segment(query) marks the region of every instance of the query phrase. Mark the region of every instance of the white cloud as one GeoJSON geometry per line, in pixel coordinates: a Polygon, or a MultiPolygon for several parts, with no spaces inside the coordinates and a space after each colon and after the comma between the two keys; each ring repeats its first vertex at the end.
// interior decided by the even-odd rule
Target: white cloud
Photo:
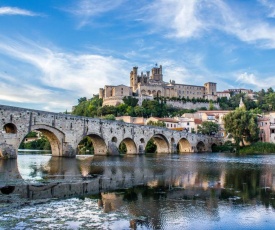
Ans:
{"type": "MultiPolygon", "coordinates": [[[[143,9],[142,13],[148,14],[146,21],[153,24],[152,30],[164,33],[166,36],[186,39],[196,37],[201,35],[204,33],[202,32],[219,30],[235,36],[242,41],[253,44],[263,48],[275,48],[275,27],[259,17],[251,18],[247,16],[248,7],[244,9],[234,9],[229,5],[231,1],[227,4],[222,0],[187,0],[183,1],[171,0],[157,0],[149,6],[143,9]]],[[[275,4],[267,0],[261,0],[261,2],[266,4],[275,15],[275,4]]]]}
{"type": "Polygon", "coordinates": [[[240,84],[242,84],[247,87],[248,86],[253,86],[253,88],[255,88],[259,90],[263,88],[268,88],[270,87],[275,88],[274,77],[270,77],[266,78],[263,79],[256,76],[255,74],[251,73],[244,72],[237,75],[236,83],[237,82],[240,84]]]}
{"type": "Polygon", "coordinates": [[[32,12],[24,9],[22,9],[15,7],[0,7],[0,15],[14,15],[31,16],[38,16],[38,14],[32,12]]]}
{"type": "Polygon", "coordinates": [[[117,84],[124,83],[128,84],[129,71],[127,71],[129,66],[125,61],[108,56],[101,56],[99,55],[71,53],[61,51],[56,48],[44,47],[32,41],[23,40],[17,41],[5,38],[0,39],[0,53],[6,57],[10,58],[15,62],[20,64],[20,71],[7,74],[0,74],[1,83],[0,84],[0,99],[9,101],[41,103],[51,110],[63,111],[71,108],[78,98],[83,96],[90,97],[94,94],[98,93],[98,89],[106,84],[117,84]],[[26,73],[32,73],[31,76],[26,76],[26,73]]]}
{"type": "Polygon", "coordinates": [[[269,11],[268,17],[270,17],[274,18],[275,16],[275,2],[272,0],[259,0],[259,1],[263,6],[267,7],[267,8],[269,11]]]}
{"type": "Polygon", "coordinates": [[[78,0],[76,5],[65,10],[66,11],[72,14],[77,17],[80,21],[78,27],[80,28],[85,26],[89,24],[95,16],[98,16],[102,14],[112,10],[120,6],[123,1],[124,0],[103,0],[105,1],[99,0],[78,0]]]}
{"type": "Polygon", "coordinates": [[[214,14],[212,18],[210,18],[209,25],[215,29],[218,29],[224,31],[237,37],[242,41],[249,43],[255,44],[260,47],[265,48],[275,48],[275,27],[270,25],[266,22],[260,19],[254,18],[248,18],[240,15],[245,15],[246,13],[242,11],[236,12],[231,9],[227,4],[220,0],[215,0],[214,4],[212,9],[216,9],[216,11],[220,13],[214,14]]]}
{"type": "Polygon", "coordinates": [[[157,0],[152,4],[148,7],[144,8],[143,13],[147,14],[148,19],[146,20],[157,26],[152,30],[161,30],[165,28],[169,31],[168,34],[169,36],[181,38],[187,38],[196,36],[198,32],[202,29],[202,25],[203,25],[197,17],[197,0],[187,0],[183,1],[173,0],[157,0]]]}

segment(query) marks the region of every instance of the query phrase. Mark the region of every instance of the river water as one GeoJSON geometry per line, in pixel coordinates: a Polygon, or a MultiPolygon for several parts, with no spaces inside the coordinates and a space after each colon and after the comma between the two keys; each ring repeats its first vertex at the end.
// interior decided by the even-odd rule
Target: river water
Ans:
{"type": "Polygon", "coordinates": [[[102,156],[79,156],[75,159],[70,159],[53,157],[49,154],[26,153],[19,155],[17,160],[0,160],[0,229],[166,229],[275,229],[275,156],[270,155],[260,156],[239,157],[228,154],[215,153],[174,155],[155,155],[106,157],[102,156]]]}

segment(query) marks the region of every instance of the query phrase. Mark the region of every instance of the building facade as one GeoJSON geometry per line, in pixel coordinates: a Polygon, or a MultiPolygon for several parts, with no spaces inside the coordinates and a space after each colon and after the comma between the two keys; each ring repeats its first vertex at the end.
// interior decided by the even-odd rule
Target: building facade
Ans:
{"type": "Polygon", "coordinates": [[[155,97],[164,97],[168,98],[179,97],[183,97],[191,99],[194,98],[202,98],[210,100],[216,100],[217,98],[216,83],[212,82],[208,82],[201,86],[193,85],[179,84],[174,81],[166,82],[163,81],[163,76],[162,65],[158,66],[157,65],[151,69],[151,74],[149,70],[145,73],[138,74],[138,67],[134,67],[130,73],[130,87],[123,85],[113,86],[107,85],[103,88],[99,88],[99,97],[103,99],[103,105],[117,105],[123,102],[122,101],[123,97],[128,96],[132,96],[136,97],[140,99],[152,99],[155,97]]]}
{"type": "Polygon", "coordinates": [[[250,89],[237,88],[235,89],[230,89],[222,91],[217,92],[217,97],[219,98],[226,97],[228,99],[232,96],[243,93],[246,97],[250,99],[255,100],[255,93],[250,89]]]}

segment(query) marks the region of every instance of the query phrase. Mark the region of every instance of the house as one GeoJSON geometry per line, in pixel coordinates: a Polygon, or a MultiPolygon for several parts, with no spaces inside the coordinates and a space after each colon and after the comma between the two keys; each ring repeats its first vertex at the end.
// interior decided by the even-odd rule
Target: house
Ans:
{"type": "Polygon", "coordinates": [[[146,118],[142,117],[137,117],[125,116],[122,116],[114,118],[118,121],[122,121],[126,123],[130,123],[134,124],[145,125],[146,121],[146,118]]]}
{"type": "Polygon", "coordinates": [[[270,115],[258,115],[258,119],[257,120],[258,126],[260,130],[259,131],[259,137],[261,142],[270,142],[271,130],[270,127],[271,124],[270,119],[270,115]]]}
{"type": "Polygon", "coordinates": [[[175,119],[171,118],[163,118],[155,117],[151,117],[146,120],[146,126],[150,121],[155,122],[164,122],[164,123],[166,127],[167,128],[169,129],[180,130],[178,129],[182,127],[179,127],[179,121],[175,119]]]}

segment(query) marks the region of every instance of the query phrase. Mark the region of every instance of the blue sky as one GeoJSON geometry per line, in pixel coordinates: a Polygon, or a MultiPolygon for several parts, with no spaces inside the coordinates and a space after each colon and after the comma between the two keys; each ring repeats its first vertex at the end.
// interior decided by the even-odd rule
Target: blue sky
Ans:
{"type": "Polygon", "coordinates": [[[179,83],[201,85],[209,81],[216,82],[219,91],[231,88],[247,88],[255,90],[266,89],[275,85],[275,0],[141,0],[137,1],[127,0],[49,0],[45,1],[29,0],[0,0],[0,104],[10,105],[52,111],[70,111],[72,106],[77,104],[77,99],[85,96],[89,98],[98,93],[98,88],[102,87],[107,84],[122,84],[129,85],[129,73],[134,65],[139,67],[139,72],[149,70],[157,63],[163,66],[165,82],[172,79],[179,83]]]}

